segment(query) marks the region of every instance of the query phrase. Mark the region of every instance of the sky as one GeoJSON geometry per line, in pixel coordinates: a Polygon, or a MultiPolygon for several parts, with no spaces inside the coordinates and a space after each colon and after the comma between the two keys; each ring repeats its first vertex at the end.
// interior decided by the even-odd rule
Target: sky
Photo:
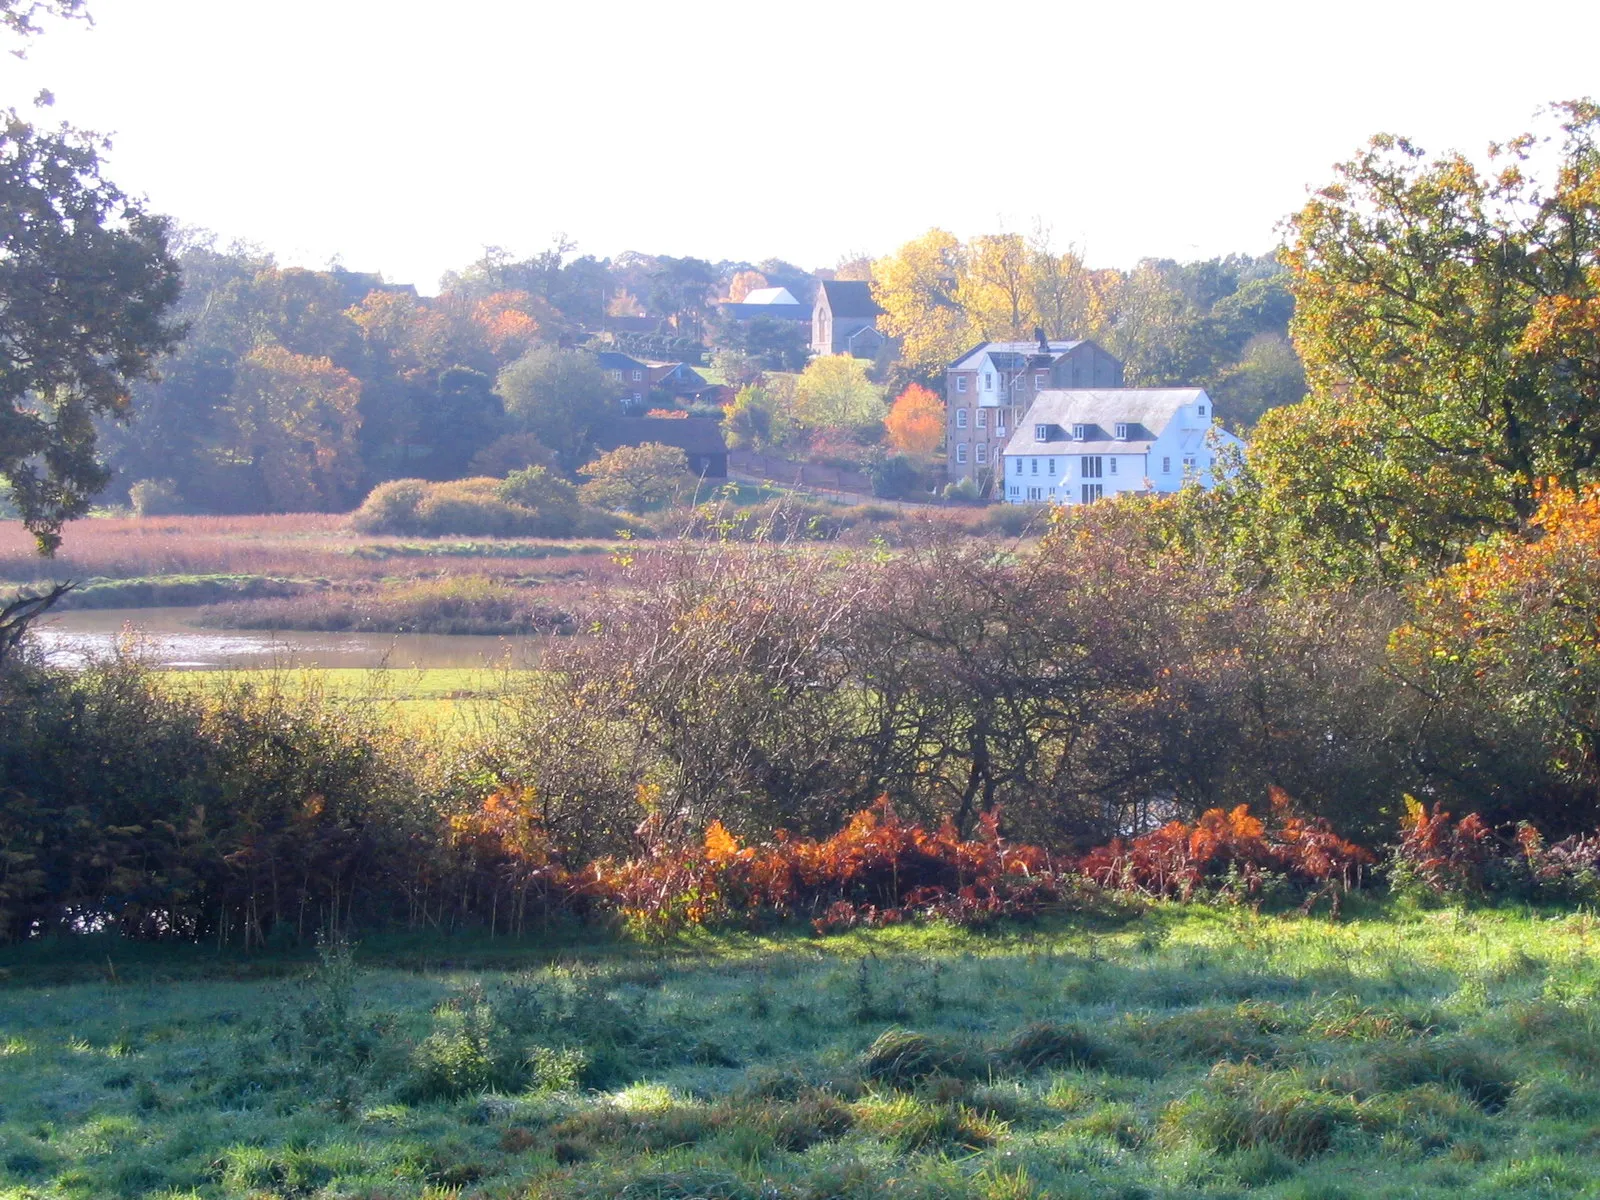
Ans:
{"type": "Polygon", "coordinates": [[[1405,133],[1430,151],[1474,151],[1529,127],[1539,106],[1600,91],[1600,3],[1538,0],[1513,6],[1450,2],[1195,3],[859,0],[797,3],[501,0],[90,0],[94,26],[51,24],[22,61],[0,58],[0,104],[25,109],[41,86],[58,98],[52,116],[113,136],[106,175],[183,224],[261,245],[286,265],[374,270],[426,292],[494,244],[524,257],[563,233],[583,253],[641,252],[754,261],[776,256],[811,269],[863,252],[879,256],[935,225],[960,235],[1044,228],[1095,266],[1130,266],[1143,257],[1200,258],[1273,249],[1283,219],[1376,131],[1405,133]]]}

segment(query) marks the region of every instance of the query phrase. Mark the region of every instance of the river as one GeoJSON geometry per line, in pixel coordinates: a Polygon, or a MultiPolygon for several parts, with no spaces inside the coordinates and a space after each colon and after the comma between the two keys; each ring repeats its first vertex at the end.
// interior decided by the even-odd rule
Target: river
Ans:
{"type": "Polygon", "coordinates": [[[30,632],[50,664],[75,667],[112,654],[121,639],[128,639],[138,655],[155,668],[181,670],[241,669],[254,667],[395,668],[401,669],[476,668],[500,665],[529,666],[537,656],[538,638],[454,635],[342,633],[203,629],[192,624],[197,610],[187,608],[72,610],[42,617],[30,632]]]}

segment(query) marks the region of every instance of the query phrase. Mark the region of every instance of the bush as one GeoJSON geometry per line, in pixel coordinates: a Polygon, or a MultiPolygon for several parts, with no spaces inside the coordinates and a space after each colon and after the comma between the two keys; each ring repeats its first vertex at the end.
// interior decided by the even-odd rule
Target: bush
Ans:
{"type": "Polygon", "coordinates": [[[170,479],[143,479],[134,483],[129,490],[130,505],[135,515],[141,517],[177,514],[183,512],[183,502],[175,482],[170,479]]]}
{"type": "Polygon", "coordinates": [[[874,495],[881,498],[900,499],[923,491],[921,472],[909,457],[903,454],[890,456],[872,465],[869,470],[874,495]]]}
{"type": "Polygon", "coordinates": [[[576,500],[576,489],[538,465],[515,473],[503,480],[484,477],[437,483],[418,480],[397,480],[377,486],[351,518],[351,527],[360,533],[423,536],[540,537],[593,536],[597,524],[603,524],[606,535],[615,531],[616,519],[597,520],[596,514],[582,510],[576,500]]]}
{"type": "Polygon", "coordinates": [[[416,508],[432,486],[428,481],[417,479],[399,479],[380,484],[372,490],[362,504],[351,517],[351,526],[357,532],[371,534],[406,533],[416,526],[416,508]]]}

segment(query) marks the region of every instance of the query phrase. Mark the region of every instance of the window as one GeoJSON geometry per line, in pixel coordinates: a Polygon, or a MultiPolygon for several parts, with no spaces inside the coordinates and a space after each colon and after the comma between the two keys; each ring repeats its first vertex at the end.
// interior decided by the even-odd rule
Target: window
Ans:
{"type": "Polygon", "coordinates": [[[1028,490],[1028,499],[1031,501],[1038,501],[1042,499],[1042,488],[1035,486],[1031,486],[1028,490]]]}
{"type": "Polygon", "coordinates": [[[1016,469],[1015,473],[1019,475],[1023,473],[1023,464],[1020,457],[1013,460],[1015,463],[1016,469]]]}
{"type": "Polygon", "coordinates": [[[976,447],[976,462],[980,464],[986,464],[988,461],[988,449],[987,445],[983,443],[979,443],[976,447]]]}
{"type": "Polygon", "coordinates": [[[1081,487],[1081,503],[1088,504],[1103,498],[1103,485],[1098,483],[1083,483],[1081,487]]]}
{"type": "Polygon", "coordinates": [[[1114,455],[1108,459],[1108,474],[1115,475],[1118,473],[1118,460],[1114,455]]]}
{"type": "Polygon", "coordinates": [[[642,402],[642,393],[638,392],[634,392],[631,397],[635,403],[642,402]]]}
{"type": "Polygon", "coordinates": [[[1186,473],[1193,471],[1196,466],[1196,458],[1192,455],[1187,455],[1183,457],[1183,468],[1186,473]]]}
{"type": "Polygon", "coordinates": [[[1103,457],[1086,455],[1080,457],[1080,477],[1084,479],[1098,479],[1102,477],[1103,457]]]}
{"type": "Polygon", "coordinates": [[[1162,472],[1165,474],[1170,474],[1171,470],[1171,461],[1170,456],[1162,458],[1162,472]]]}
{"type": "Polygon", "coordinates": [[[636,382],[642,380],[642,371],[637,369],[632,372],[632,380],[636,382]]]}
{"type": "Polygon", "coordinates": [[[956,391],[959,393],[966,393],[968,380],[965,375],[958,375],[956,378],[956,391]]]}
{"type": "Polygon", "coordinates": [[[622,379],[622,372],[619,370],[612,370],[610,373],[614,381],[620,382],[622,379]]]}
{"type": "Polygon", "coordinates": [[[985,372],[984,377],[984,390],[987,391],[993,390],[993,383],[992,374],[988,372],[985,372]]]}
{"type": "Polygon", "coordinates": [[[1035,390],[1044,390],[1048,385],[1048,374],[1045,372],[1036,372],[1034,382],[1035,390]]]}
{"type": "Polygon", "coordinates": [[[1036,424],[1034,427],[1034,440],[1038,442],[1043,442],[1048,440],[1048,426],[1044,424],[1036,424]]]}
{"type": "Polygon", "coordinates": [[[1204,418],[1206,415],[1206,406],[1202,404],[1198,406],[1197,410],[1198,416],[1204,418]]]}
{"type": "Polygon", "coordinates": [[[958,443],[956,447],[956,460],[958,464],[965,464],[967,461],[967,445],[964,443],[958,443]]]}
{"type": "Polygon", "coordinates": [[[976,424],[978,428],[985,428],[987,424],[988,409],[980,408],[976,410],[976,424]]]}
{"type": "Polygon", "coordinates": [[[1030,473],[1036,476],[1039,472],[1039,460],[1033,457],[1030,461],[1030,473]]]}
{"type": "Polygon", "coordinates": [[[1006,431],[1005,412],[995,412],[995,430],[996,436],[1004,436],[1006,431]]]}
{"type": "Polygon", "coordinates": [[[1047,460],[1047,474],[1054,476],[1056,473],[1056,461],[1053,457],[1047,460]]]}
{"type": "Polygon", "coordinates": [[[1019,485],[1015,484],[1011,484],[1009,487],[1009,495],[1014,496],[1019,496],[1021,490],[1019,485]]]}
{"type": "Polygon", "coordinates": [[[1085,440],[1086,434],[1086,426],[1083,424],[1073,424],[1072,431],[1073,440],[1077,441],[1081,441],[1085,440]]]}
{"type": "Polygon", "coordinates": [[[1115,426],[1114,435],[1116,440],[1123,441],[1127,440],[1128,436],[1128,424],[1123,422],[1118,422],[1115,426]]]}
{"type": "Polygon", "coordinates": [[[966,429],[968,426],[968,411],[964,408],[958,408],[955,410],[956,424],[957,429],[966,429]]]}

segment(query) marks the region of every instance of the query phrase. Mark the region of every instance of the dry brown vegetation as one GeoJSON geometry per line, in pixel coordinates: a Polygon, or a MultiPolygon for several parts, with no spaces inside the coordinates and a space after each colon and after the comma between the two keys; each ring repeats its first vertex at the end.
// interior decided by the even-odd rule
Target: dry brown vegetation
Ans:
{"type": "Polygon", "coordinates": [[[409,539],[359,536],[346,530],[344,515],[309,513],[247,516],[188,516],[92,519],[67,526],[60,551],[51,559],[38,558],[31,538],[17,521],[0,522],[0,579],[15,583],[64,578],[141,578],[164,575],[266,575],[344,581],[376,580],[390,577],[472,575],[499,578],[527,577],[545,562],[558,563],[563,574],[605,568],[610,556],[606,545],[530,539],[409,539]]]}

